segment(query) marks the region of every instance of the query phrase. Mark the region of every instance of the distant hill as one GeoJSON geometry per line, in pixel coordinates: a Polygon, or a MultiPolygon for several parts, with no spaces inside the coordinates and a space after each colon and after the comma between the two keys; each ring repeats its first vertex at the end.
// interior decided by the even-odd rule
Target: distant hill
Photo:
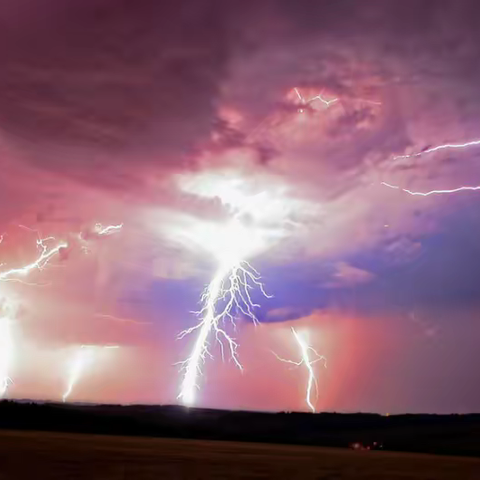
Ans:
{"type": "Polygon", "coordinates": [[[383,416],[375,414],[297,413],[266,413],[188,408],[178,406],[114,405],[85,405],[4,401],[0,402],[0,429],[32,430],[120,435],[186,438],[343,447],[347,448],[354,443],[370,445],[374,442],[383,444],[385,450],[403,451],[480,457],[480,414],[462,415],[401,415],[383,416]]]}

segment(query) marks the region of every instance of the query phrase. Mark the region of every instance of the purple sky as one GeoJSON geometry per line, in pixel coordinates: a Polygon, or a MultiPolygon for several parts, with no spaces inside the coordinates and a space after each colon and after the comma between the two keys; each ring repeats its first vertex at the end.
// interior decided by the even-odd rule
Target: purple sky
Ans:
{"type": "Polygon", "coordinates": [[[213,346],[214,358],[206,361],[197,404],[207,406],[269,410],[304,410],[305,369],[290,370],[270,353],[299,360],[289,327],[304,329],[318,352],[327,358],[327,368],[316,368],[319,410],[394,412],[468,412],[480,410],[480,349],[480,190],[418,197],[380,182],[419,192],[480,185],[480,146],[446,150],[403,159],[394,158],[440,145],[480,139],[480,60],[479,5],[477,0],[257,1],[184,0],[180,2],[91,0],[56,0],[3,0],[0,9],[0,232],[6,233],[0,248],[1,269],[26,264],[35,257],[35,235],[18,225],[38,230],[43,237],[70,238],[96,224],[125,224],[120,234],[89,242],[88,254],[77,245],[31,280],[42,285],[0,284],[2,297],[16,301],[15,352],[9,397],[60,399],[73,352],[82,344],[116,344],[121,348],[98,358],[98,366],[83,373],[71,400],[175,403],[182,377],[176,364],[187,356],[195,337],[176,340],[178,332],[193,325],[200,294],[215,272],[215,259],[176,236],[184,217],[222,225],[229,211],[209,188],[205,177],[219,182],[237,179],[248,192],[265,195],[257,209],[267,209],[272,198],[282,198],[289,222],[280,238],[249,260],[261,272],[271,299],[258,298],[259,328],[239,317],[236,331],[243,374],[213,346]],[[183,181],[205,186],[203,192],[181,189],[183,181]]]}

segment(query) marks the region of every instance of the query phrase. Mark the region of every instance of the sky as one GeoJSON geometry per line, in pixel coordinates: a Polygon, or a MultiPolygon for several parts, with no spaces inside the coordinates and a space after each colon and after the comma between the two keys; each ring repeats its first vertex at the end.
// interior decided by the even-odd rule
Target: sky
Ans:
{"type": "Polygon", "coordinates": [[[43,238],[47,249],[66,244],[43,268],[1,282],[0,374],[11,379],[5,398],[61,400],[67,389],[82,345],[94,346],[68,397],[69,401],[177,404],[184,372],[181,363],[191,352],[199,330],[178,339],[180,332],[197,325],[200,296],[217,272],[219,251],[226,246],[225,227],[243,207],[241,246],[246,248],[249,264],[260,273],[268,298],[253,288],[257,324],[237,310],[234,327],[228,320],[223,328],[236,342],[240,370],[211,335],[194,405],[229,409],[306,411],[307,368],[278,360],[302,361],[292,326],[325,361],[313,364],[317,384],[311,398],[317,411],[400,413],[463,413],[480,411],[480,322],[480,190],[411,195],[480,185],[480,145],[427,151],[439,145],[460,144],[480,139],[480,36],[476,20],[480,12],[477,0],[258,1],[184,0],[180,2],[100,0],[4,0],[0,7],[0,196],[0,273],[32,263],[41,252],[43,238]],[[101,235],[101,228],[111,225],[120,227],[101,235]]]}

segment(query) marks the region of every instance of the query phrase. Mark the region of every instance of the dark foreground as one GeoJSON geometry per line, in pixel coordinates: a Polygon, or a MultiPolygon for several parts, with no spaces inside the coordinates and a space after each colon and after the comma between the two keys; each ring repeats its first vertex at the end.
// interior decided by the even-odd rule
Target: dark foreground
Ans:
{"type": "Polygon", "coordinates": [[[237,479],[260,478],[285,479],[369,479],[476,480],[480,479],[480,459],[436,456],[376,451],[358,451],[309,447],[228,442],[92,435],[59,433],[4,431],[0,433],[0,478],[6,480],[80,479],[101,480],[194,479],[237,479]]]}
{"type": "Polygon", "coordinates": [[[176,406],[126,406],[104,405],[35,404],[4,401],[0,403],[0,429],[11,430],[43,431],[128,436],[227,441],[237,441],[324,447],[347,448],[353,444],[366,446],[381,445],[383,450],[458,456],[480,457],[480,415],[407,415],[385,416],[369,414],[331,414],[237,412],[202,409],[188,409],[176,406]]]}

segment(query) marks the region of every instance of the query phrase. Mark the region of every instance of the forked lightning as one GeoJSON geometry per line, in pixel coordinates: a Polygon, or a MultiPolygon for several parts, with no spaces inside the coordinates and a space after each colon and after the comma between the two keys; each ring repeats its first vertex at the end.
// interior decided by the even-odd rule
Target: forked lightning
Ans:
{"type": "Polygon", "coordinates": [[[315,413],[316,409],[312,401],[312,391],[314,384],[318,393],[318,386],[313,367],[314,364],[320,361],[323,361],[326,367],[326,358],[317,353],[315,349],[308,344],[292,326],[291,330],[295,340],[299,346],[302,359],[298,362],[281,358],[274,352],[272,352],[276,357],[280,361],[298,366],[304,365],[308,372],[308,376],[306,392],[305,401],[311,411],[315,413]],[[310,359],[310,351],[317,357],[314,359],[310,359]]]}
{"type": "Polygon", "coordinates": [[[181,332],[178,338],[182,338],[195,330],[199,330],[193,349],[189,357],[183,362],[184,374],[179,397],[183,404],[190,405],[194,403],[196,390],[198,386],[197,380],[206,357],[211,355],[208,349],[208,341],[209,333],[213,330],[222,350],[222,356],[226,344],[232,359],[238,367],[242,368],[237,355],[237,344],[224,328],[224,321],[229,319],[234,326],[234,316],[239,312],[257,323],[254,308],[260,306],[253,302],[249,291],[257,287],[263,295],[268,296],[265,291],[259,274],[242,256],[248,241],[248,235],[245,235],[244,227],[237,217],[225,227],[227,233],[223,247],[217,254],[219,266],[212,280],[203,293],[201,298],[202,308],[197,314],[202,319],[197,325],[181,332]]]}

